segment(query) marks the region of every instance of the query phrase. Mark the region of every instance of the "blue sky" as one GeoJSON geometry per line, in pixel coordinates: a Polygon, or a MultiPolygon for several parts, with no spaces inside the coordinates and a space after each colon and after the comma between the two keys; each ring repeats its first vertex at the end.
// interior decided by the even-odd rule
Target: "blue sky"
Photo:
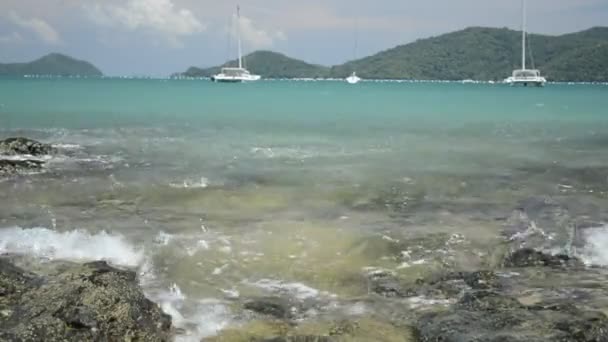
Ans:
{"type": "MultiPolygon", "coordinates": [[[[192,65],[209,66],[221,63],[235,54],[233,34],[235,25],[230,23],[237,2],[222,0],[0,0],[0,61],[7,62],[31,60],[50,52],[60,52],[91,61],[109,75],[164,75],[183,70],[192,65]]],[[[359,57],[419,39],[471,26],[485,26],[519,28],[521,0],[239,0],[243,17],[240,23],[246,52],[258,49],[270,49],[311,62],[328,65],[340,63],[353,58],[355,26],[359,33],[359,57]]],[[[608,24],[608,0],[529,0],[529,31],[551,34],[560,34],[608,24]]]]}

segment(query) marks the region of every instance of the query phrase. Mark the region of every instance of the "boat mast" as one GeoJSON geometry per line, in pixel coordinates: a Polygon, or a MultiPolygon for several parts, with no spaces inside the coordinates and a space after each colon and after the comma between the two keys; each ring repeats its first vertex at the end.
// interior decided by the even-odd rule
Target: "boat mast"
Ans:
{"type": "Polygon", "coordinates": [[[241,38],[240,33],[241,35],[240,29],[241,31],[240,24],[240,7],[241,6],[237,5],[237,30],[238,50],[238,68],[242,68],[242,55],[241,38]]]}
{"type": "Polygon", "coordinates": [[[522,70],[526,70],[526,19],[527,21],[526,14],[526,0],[522,0],[522,70]]]}

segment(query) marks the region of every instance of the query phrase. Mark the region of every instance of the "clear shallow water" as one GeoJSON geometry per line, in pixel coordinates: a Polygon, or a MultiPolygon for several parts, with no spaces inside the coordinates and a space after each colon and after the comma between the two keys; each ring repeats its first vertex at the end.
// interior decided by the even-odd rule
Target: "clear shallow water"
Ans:
{"type": "MultiPolygon", "coordinates": [[[[408,83],[363,83],[355,86],[334,82],[295,82],[277,81],[238,85],[213,84],[205,81],[129,80],[28,80],[0,79],[0,138],[21,135],[56,144],[63,153],[50,159],[43,174],[0,179],[0,252],[19,253],[50,259],[85,260],[104,258],[120,266],[137,268],[149,296],[163,305],[183,331],[179,338],[197,340],[223,329],[270,329],[241,308],[240,301],[259,295],[278,294],[316,303],[299,315],[304,326],[343,317],[364,317],[373,328],[391,321],[387,304],[371,300],[363,277],[377,268],[388,269],[409,280],[443,268],[470,270],[491,266],[506,237],[534,247],[577,253],[596,265],[606,265],[607,220],[608,162],[604,155],[608,144],[608,87],[551,85],[543,89],[511,88],[499,85],[408,83]],[[518,217],[520,207],[527,208],[526,217],[518,217]]],[[[421,298],[401,304],[415,311],[447,304],[439,299],[421,298]]]]}

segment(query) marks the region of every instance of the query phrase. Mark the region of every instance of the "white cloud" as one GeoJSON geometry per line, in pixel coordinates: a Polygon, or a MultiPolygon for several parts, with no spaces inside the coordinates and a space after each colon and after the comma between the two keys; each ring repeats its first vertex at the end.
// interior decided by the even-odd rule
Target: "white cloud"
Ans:
{"type": "MultiPolygon", "coordinates": [[[[245,44],[249,47],[253,49],[268,48],[273,46],[276,41],[283,41],[287,39],[286,34],[281,30],[273,31],[265,30],[256,26],[250,18],[241,16],[240,22],[239,23],[241,32],[241,36],[245,44]]],[[[233,31],[233,35],[237,34],[233,31]]]]}
{"type": "Polygon", "coordinates": [[[50,25],[45,21],[41,19],[37,18],[32,18],[28,19],[20,16],[14,11],[10,11],[8,17],[11,22],[16,25],[22,28],[30,31],[37,35],[40,39],[49,44],[57,44],[61,42],[60,36],[58,32],[50,25]]]}
{"type": "Polygon", "coordinates": [[[145,30],[162,35],[167,41],[173,45],[180,45],[178,38],[182,36],[191,35],[203,31],[206,27],[195,16],[190,10],[183,8],[176,8],[172,0],[129,0],[121,4],[111,3],[97,4],[85,7],[89,15],[96,23],[111,26],[118,25],[129,30],[145,30]]]}
{"type": "Polygon", "coordinates": [[[12,33],[0,36],[0,44],[20,43],[24,41],[23,37],[17,32],[12,32],[12,33]]]}

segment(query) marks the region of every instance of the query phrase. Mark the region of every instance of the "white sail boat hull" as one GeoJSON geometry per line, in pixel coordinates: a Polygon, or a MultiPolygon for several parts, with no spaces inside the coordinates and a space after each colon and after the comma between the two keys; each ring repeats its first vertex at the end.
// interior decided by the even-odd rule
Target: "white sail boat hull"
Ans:
{"type": "Polygon", "coordinates": [[[350,76],[346,78],[346,82],[350,84],[356,84],[360,82],[362,80],[359,77],[353,74],[353,75],[350,76]]]}
{"type": "Polygon", "coordinates": [[[506,79],[504,82],[510,85],[515,86],[536,86],[541,87],[545,85],[547,81],[545,78],[540,75],[540,71],[536,70],[526,69],[520,70],[515,70],[512,76],[506,79]]]}
{"type": "Polygon", "coordinates": [[[260,80],[262,76],[250,74],[246,69],[242,68],[223,68],[219,74],[214,75],[211,79],[215,82],[232,83],[236,83],[251,82],[260,80]]]}

